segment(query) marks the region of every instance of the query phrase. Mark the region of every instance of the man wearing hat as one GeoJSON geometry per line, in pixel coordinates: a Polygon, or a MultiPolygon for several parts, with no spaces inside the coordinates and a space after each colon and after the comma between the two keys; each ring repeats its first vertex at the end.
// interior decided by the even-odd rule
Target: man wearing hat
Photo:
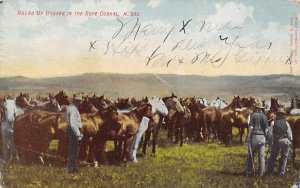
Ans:
{"type": "Polygon", "coordinates": [[[258,153],[259,170],[258,174],[259,176],[263,176],[265,169],[265,159],[264,155],[265,151],[266,137],[268,123],[266,115],[263,112],[264,107],[260,101],[256,102],[256,103],[254,112],[249,115],[248,120],[248,125],[249,125],[247,138],[248,150],[248,154],[246,162],[246,172],[247,176],[248,176],[252,175],[255,167],[254,166],[254,154],[258,153]]]}
{"type": "Polygon", "coordinates": [[[76,172],[78,171],[77,166],[77,157],[79,149],[80,144],[83,136],[80,130],[82,127],[81,121],[80,114],[78,110],[78,106],[79,106],[82,100],[82,97],[78,95],[74,95],[73,101],[66,109],[67,130],[66,132],[67,134],[68,151],[67,158],[67,172],[70,173],[76,172]]]}
{"type": "Polygon", "coordinates": [[[291,145],[292,141],[292,132],[289,124],[284,118],[285,112],[283,108],[278,108],[276,119],[271,122],[270,129],[268,135],[269,140],[269,144],[271,148],[270,158],[268,162],[268,166],[267,173],[269,174],[273,174],[275,162],[280,151],[281,153],[280,163],[279,167],[278,172],[280,176],[283,176],[285,173],[289,150],[289,146],[291,145]]]}

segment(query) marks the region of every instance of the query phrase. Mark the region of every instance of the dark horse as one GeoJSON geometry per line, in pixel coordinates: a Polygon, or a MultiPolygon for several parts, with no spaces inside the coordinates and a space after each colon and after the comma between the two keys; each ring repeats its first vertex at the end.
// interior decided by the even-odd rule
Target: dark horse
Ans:
{"type": "Polygon", "coordinates": [[[146,152],[146,148],[152,133],[152,155],[155,156],[156,152],[156,146],[158,138],[158,135],[162,125],[163,118],[167,116],[168,114],[168,110],[165,105],[165,104],[161,98],[157,97],[150,100],[146,99],[148,98],[141,100],[143,101],[148,100],[149,104],[151,104],[152,108],[153,113],[154,111],[153,117],[149,123],[148,128],[145,133],[145,139],[143,143],[143,153],[145,156],[146,152]]]}
{"type": "Polygon", "coordinates": [[[178,143],[180,139],[180,143],[182,146],[183,140],[183,126],[181,123],[181,119],[183,115],[185,110],[181,104],[180,100],[173,94],[169,97],[162,98],[165,103],[168,110],[168,115],[166,119],[166,121],[168,128],[168,138],[172,143],[173,139],[173,130],[175,133],[175,142],[178,143]]]}
{"type": "Polygon", "coordinates": [[[226,107],[222,109],[212,108],[205,108],[203,113],[204,119],[204,124],[206,131],[205,137],[209,142],[209,139],[213,134],[213,138],[220,140],[221,140],[226,144],[230,142],[230,138],[232,133],[232,125],[236,116],[236,112],[235,109],[237,108],[241,108],[241,100],[239,96],[238,97],[234,97],[234,98],[231,103],[226,107]]]}

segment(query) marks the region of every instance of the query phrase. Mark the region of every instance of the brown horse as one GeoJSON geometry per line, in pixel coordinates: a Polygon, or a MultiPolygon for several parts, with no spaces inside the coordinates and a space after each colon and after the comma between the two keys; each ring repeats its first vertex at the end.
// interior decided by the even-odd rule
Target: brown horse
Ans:
{"type": "Polygon", "coordinates": [[[185,106],[189,109],[191,114],[190,122],[191,123],[187,124],[186,129],[187,138],[192,139],[190,140],[200,141],[204,134],[205,134],[205,130],[203,120],[203,110],[205,107],[204,105],[198,102],[197,102],[195,97],[187,97],[183,102],[184,106],[185,106]]]}
{"type": "Polygon", "coordinates": [[[168,134],[167,132],[168,138],[172,143],[173,139],[173,130],[175,133],[175,142],[177,143],[179,140],[179,138],[181,143],[182,143],[183,135],[182,137],[183,131],[183,126],[181,123],[181,119],[185,111],[185,110],[181,104],[180,100],[172,93],[172,95],[168,97],[163,98],[163,100],[168,110],[168,115],[165,119],[165,123],[167,124],[168,130],[168,134]]]}
{"type": "Polygon", "coordinates": [[[115,110],[113,111],[108,111],[108,116],[104,118],[104,122],[99,130],[93,139],[94,149],[95,156],[100,163],[108,163],[105,155],[105,145],[108,140],[115,140],[119,142],[118,146],[118,150],[120,154],[121,161],[126,162],[128,159],[129,151],[131,143],[140,123],[143,116],[148,116],[152,113],[151,104],[144,104],[134,109],[127,113],[123,113],[117,115],[115,110]]]}
{"type": "Polygon", "coordinates": [[[219,110],[221,115],[220,123],[221,127],[218,129],[216,130],[220,131],[220,135],[219,133],[221,139],[226,145],[231,143],[232,139],[232,127],[234,126],[236,118],[236,108],[240,108],[242,107],[241,102],[241,100],[239,96],[235,97],[235,95],[231,103],[226,107],[222,109],[219,110]]]}
{"type": "Polygon", "coordinates": [[[293,115],[286,115],[285,118],[287,122],[289,122],[292,132],[293,138],[293,143],[292,141],[293,147],[293,155],[292,159],[295,160],[296,155],[295,151],[297,147],[298,149],[300,145],[300,117],[298,114],[297,116],[293,115]]]}
{"type": "Polygon", "coordinates": [[[210,138],[213,134],[213,138],[221,140],[226,143],[226,144],[230,142],[230,138],[232,133],[232,126],[236,117],[236,113],[235,109],[237,108],[241,108],[241,100],[239,96],[238,97],[234,97],[231,103],[226,107],[222,109],[218,109],[214,107],[210,107],[203,109],[203,116],[204,124],[206,132],[205,137],[209,141],[210,138]]]}
{"type": "Polygon", "coordinates": [[[249,99],[245,98],[242,98],[242,107],[247,108],[240,111],[237,111],[236,109],[236,115],[235,124],[234,122],[233,126],[239,129],[240,144],[241,143],[243,143],[243,141],[242,139],[244,134],[244,130],[247,129],[248,131],[248,120],[249,114],[253,112],[254,111],[255,99],[251,97],[249,99]]]}

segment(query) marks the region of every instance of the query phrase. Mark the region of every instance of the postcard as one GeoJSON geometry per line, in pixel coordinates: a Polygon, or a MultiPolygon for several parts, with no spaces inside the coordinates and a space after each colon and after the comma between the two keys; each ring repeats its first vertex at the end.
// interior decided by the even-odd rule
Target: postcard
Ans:
{"type": "Polygon", "coordinates": [[[300,78],[298,29],[300,0],[213,0],[74,0],[65,1],[29,0],[0,0],[0,70],[1,170],[1,186],[6,187],[223,187],[269,187],[279,186],[299,187],[300,103],[300,78]]]}

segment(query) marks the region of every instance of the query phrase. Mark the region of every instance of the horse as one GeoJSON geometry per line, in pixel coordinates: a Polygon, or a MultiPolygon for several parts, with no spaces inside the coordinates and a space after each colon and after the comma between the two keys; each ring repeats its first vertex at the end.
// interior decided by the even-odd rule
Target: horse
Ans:
{"type": "Polygon", "coordinates": [[[293,97],[295,98],[291,98],[291,108],[289,109],[290,111],[288,112],[292,115],[300,115],[300,110],[299,108],[300,104],[299,106],[300,100],[299,101],[298,97],[293,97]]]}
{"type": "Polygon", "coordinates": [[[110,115],[114,114],[112,119],[109,115],[106,119],[102,124],[101,127],[93,138],[93,146],[96,159],[101,163],[108,163],[105,155],[105,146],[107,141],[110,140],[118,141],[117,150],[119,154],[119,160],[127,163],[129,152],[130,146],[132,142],[134,136],[142,119],[142,117],[149,113],[149,110],[152,111],[152,108],[150,104],[143,104],[138,107],[133,109],[129,112],[119,114],[116,107],[109,107],[114,109],[108,112],[110,115]]]}
{"type": "Polygon", "coordinates": [[[221,133],[219,134],[221,139],[227,146],[228,143],[229,145],[232,140],[232,126],[234,126],[236,118],[236,109],[242,107],[241,102],[241,100],[239,96],[235,97],[235,95],[231,102],[229,105],[222,109],[219,109],[220,115],[220,127],[216,129],[218,134],[219,131],[221,133]]]}
{"type": "Polygon", "coordinates": [[[228,135],[232,135],[231,130],[233,119],[235,116],[235,108],[240,108],[241,106],[241,101],[239,96],[237,97],[234,96],[234,98],[231,103],[231,104],[222,109],[219,109],[215,107],[211,107],[205,108],[203,110],[203,118],[205,130],[204,138],[208,140],[207,141],[212,137],[216,139],[220,139],[226,142],[228,142],[228,135]]]}
{"type": "Polygon", "coordinates": [[[161,98],[157,97],[153,98],[148,101],[149,103],[152,107],[152,113],[154,114],[152,119],[149,123],[148,129],[146,130],[145,135],[145,139],[143,143],[143,154],[146,155],[146,148],[152,133],[152,155],[155,156],[156,150],[156,146],[158,138],[158,135],[162,124],[163,118],[167,116],[168,114],[168,110],[165,104],[161,98]]]}
{"type": "Polygon", "coordinates": [[[133,106],[129,99],[130,98],[118,98],[116,102],[115,101],[115,105],[118,109],[122,110],[132,108],[133,106]]]}
{"type": "Polygon", "coordinates": [[[14,158],[17,158],[17,154],[14,142],[14,131],[13,126],[14,128],[14,122],[17,115],[17,112],[16,99],[7,99],[5,98],[3,105],[3,109],[1,125],[2,138],[3,148],[3,158],[6,163],[9,159],[11,154],[14,160],[14,158]]]}
{"type": "Polygon", "coordinates": [[[89,97],[88,99],[99,111],[102,110],[103,110],[109,107],[110,106],[114,106],[114,104],[109,100],[104,97],[104,95],[103,95],[99,97],[98,98],[95,94],[93,97],[89,97]]]}
{"type": "Polygon", "coordinates": [[[227,103],[223,100],[218,97],[217,98],[214,102],[213,100],[210,107],[214,107],[218,109],[222,109],[226,107],[227,105],[227,103]]]}
{"type": "Polygon", "coordinates": [[[292,160],[294,161],[296,157],[296,148],[299,148],[300,146],[300,116],[298,115],[285,115],[285,118],[286,120],[290,125],[292,131],[293,139],[292,144],[293,150],[292,154],[293,152],[292,160]]]}
{"type": "Polygon", "coordinates": [[[166,119],[166,122],[168,126],[168,133],[167,133],[169,141],[173,141],[173,130],[175,130],[175,140],[176,144],[180,139],[181,144],[183,141],[183,126],[180,121],[184,112],[185,111],[183,106],[182,106],[180,101],[173,93],[171,96],[163,98],[163,100],[168,110],[168,115],[166,119]]]}
{"type": "Polygon", "coordinates": [[[242,98],[242,109],[236,109],[236,117],[235,122],[233,125],[233,126],[238,128],[239,130],[239,140],[242,145],[243,141],[242,139],[244,134],[244,130],[247,129],[248,131],[248,118],[251,112],[252,113],[254,111],[255,101],[255,99],[251,97],[249,99],[245,98],[242,98]]]}
{"type": "Polygon", "coordinates": [[[87,113],[95,113],[99,111],[98,108],[95,107],[92,102],[90,102],[88,97],[84,98],[83,100],[78,107],[78,110],[80,114],[87,113]]]}
{"type": "Polygon", "coordinates": [[[202,105],[206,107],[209,107],[210,105],[209,101],[205,98],[194,97],[194,99],[195,99],[197,104],[200,105],[202,105]]]}
{"type": "Polygon", "coordinates": [[[36,110],[40,110],[54,112],[58,112],[62,111],[62,109],[60,105],[55,98],[50,96],[48,101],[42,102],[38,102],[40,101],[35,100],[34,105],[29,102],[26,98],[26,96],[25,96],[21,93],[17,98],[16,100],[17,106],[20,106],[24,112],[28,112],[36,110]]]}
{"type": "Polygon", "coordinates": [[[183,102],[185,107],[186,106],[190,111],[190,121],[186,126],[185,128],[187,137],[189,139],[199,141],[203,138],[203,134],[205,134],[205,130],[203,126],[203,110],[206,106],[201,103],[199,103],[197,98],[193,97],[188,97],[190,98],[186,98],[183,102]]]}

